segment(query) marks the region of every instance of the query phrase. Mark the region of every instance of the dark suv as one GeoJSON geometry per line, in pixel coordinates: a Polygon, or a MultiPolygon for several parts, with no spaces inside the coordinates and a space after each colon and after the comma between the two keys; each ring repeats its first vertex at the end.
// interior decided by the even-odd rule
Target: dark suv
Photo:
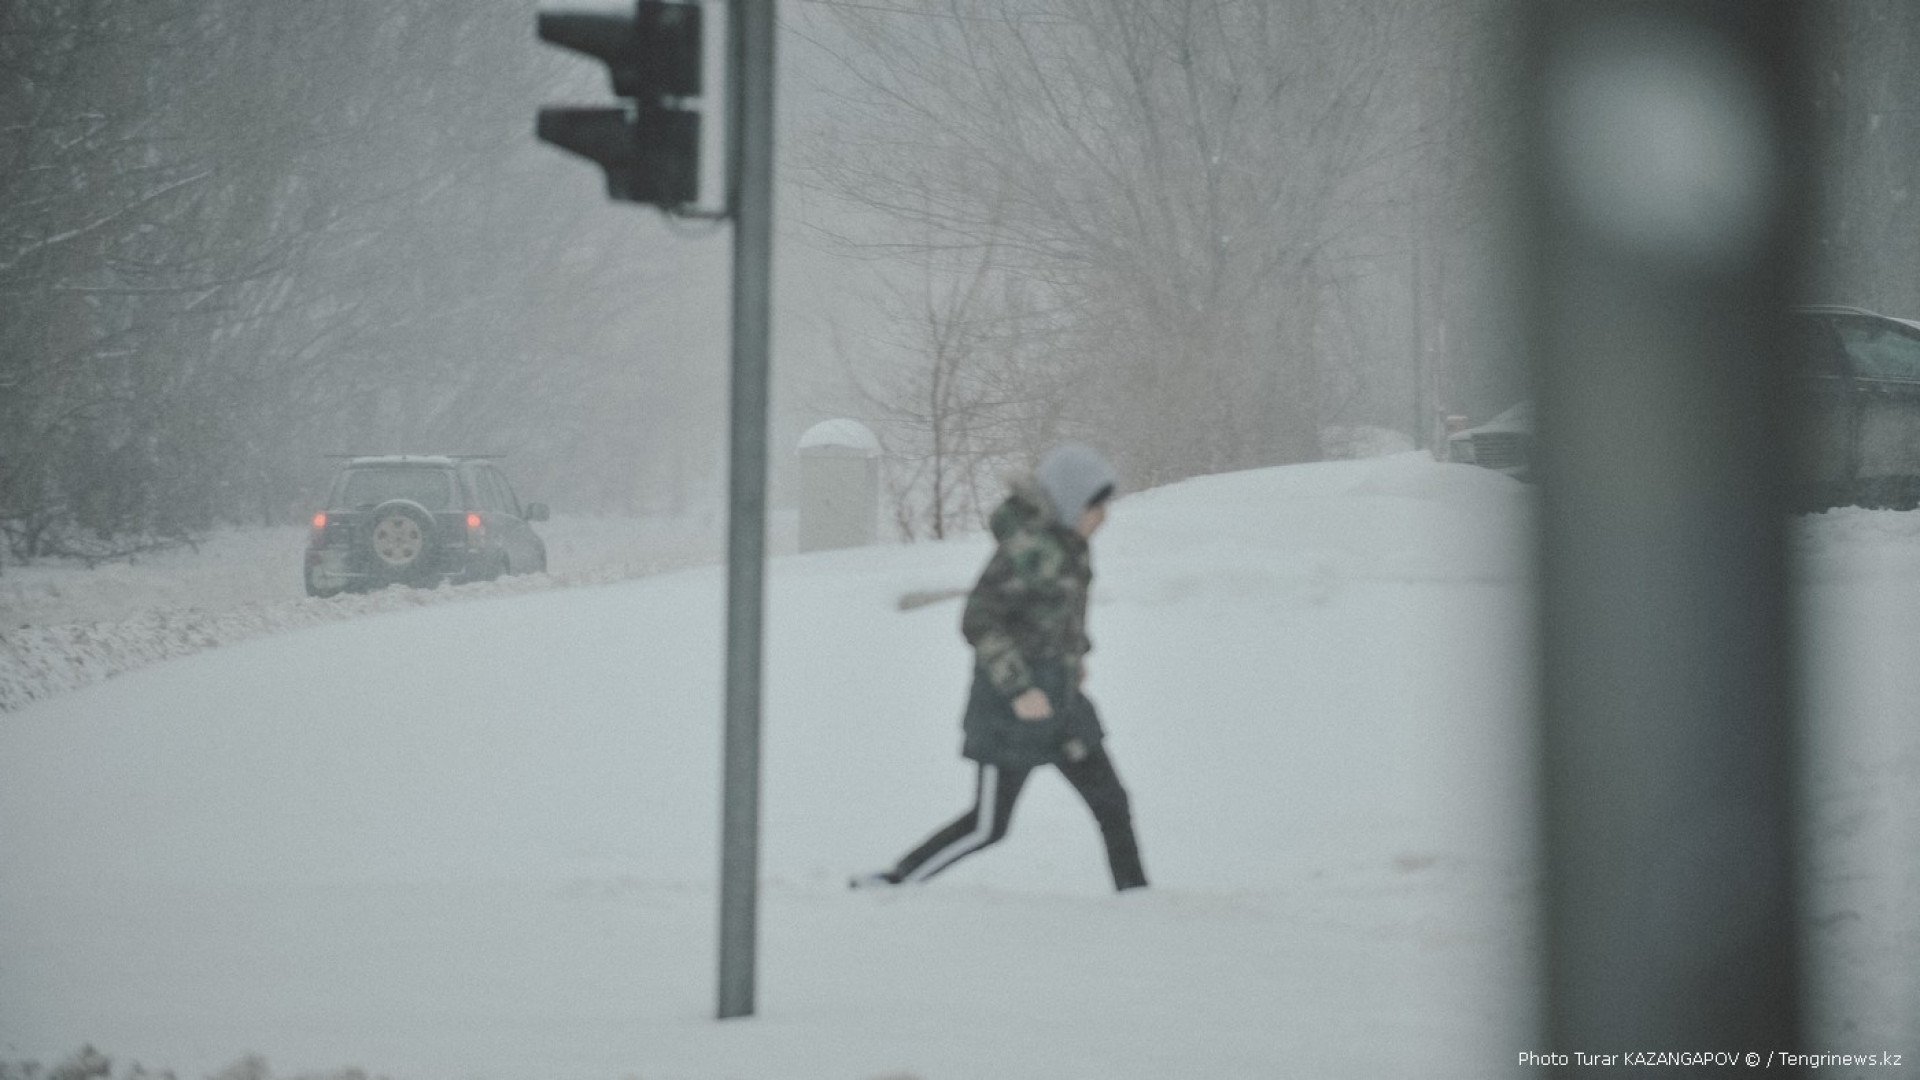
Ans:
{"type": "MultiPolygon", "coordinates": [[[[1797,509],[1816,510],[1846,505],[1907,510],[1920,507],[1920,322],[1837,305],[1794,307],[1790,327],[1795,395],[1804,453],[1794,492],[1797,509]]],[[[1448,459],[1498,469],[1522,479],[1532,479],[1534,422],[1531,403],[1523,402],[1485,424],[1450,436],[1448,459]]]]}
{"type": "Polygon", "coordinates": [[[1810,509],[1849,504],[1910,510],[1920,505],[1920,323],[1842,306],[1810,306],[1797,309],[1792,343],[1798,367],[1798,383],[1804,390],[1806,432],[1805,497],[1810,509]]]}
{"type": "Polygon", "coordinates": [[[489,580],[507,574],[545,571],[546,547],[528,523],[548,520],[548,508],[539,502],[522,506],[491,458],[471,456],[392,456],[349,458],[331,486],[324,510],[315,515],[304,561],[307,595],[321,597],[401,583],[421,586],[489,580]]]}

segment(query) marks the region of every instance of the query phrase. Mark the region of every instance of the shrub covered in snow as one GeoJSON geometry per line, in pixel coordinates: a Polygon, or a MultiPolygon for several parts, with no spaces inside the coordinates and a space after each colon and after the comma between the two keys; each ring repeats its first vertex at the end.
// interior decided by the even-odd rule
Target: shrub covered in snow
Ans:
{"type": "MultiPolygon", "coordinates": [[[[136,1061],[117,1068],[113,1059],[88,1045],[53,1067],[47,1068],[36,1062],[11,1062],[0,1059],[0,1080],[179,1080],[172,1070],[151,1071],[136,1061]]],[[[249,1055],[222,1069],[206,1080],[276,1080],[266,1060],[256,1055],[249,1055]]],[[[387,1080],[383,1077],[371,1078],[360,1068],[349,1068],[330,1073],[306,1073],[278,1078],[278,1080],[387,1080]]]]}

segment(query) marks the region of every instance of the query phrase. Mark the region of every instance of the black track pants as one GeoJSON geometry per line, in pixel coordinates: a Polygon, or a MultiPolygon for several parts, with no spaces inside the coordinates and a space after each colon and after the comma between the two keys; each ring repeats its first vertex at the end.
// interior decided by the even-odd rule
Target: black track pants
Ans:
{"type": "MultiPolygon", "coordinates": [[[[899,882],[926,881],[963,858],[1002,839],[1007,834],[1015,804],[1031,770],[983,764],[979,766],[974,806],[905,856],[888,876],[899,882]]],[[[1097,746],[1079,762],[1061,762],[1058,767],[1087,804],[1102,833],[1116,890],[1147,885],[1132,826],[1128,796],[1104,748],[1097,746]]]]}

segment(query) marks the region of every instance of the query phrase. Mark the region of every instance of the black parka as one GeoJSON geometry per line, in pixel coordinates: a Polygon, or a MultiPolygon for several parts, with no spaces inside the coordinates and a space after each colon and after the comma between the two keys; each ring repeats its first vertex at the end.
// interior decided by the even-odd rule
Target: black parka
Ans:
{"type": "Polygon", "coordinates": [[[1059,521],[1050,501],[1031,479],[1020,479],[990,520],[998,547],[968,597],[961,630],[976,652],[973,683],[963,721],[963,756],[983,763],[1024,769],[1061,761],[1094,748],[1104,736],[1094,706],[1079,689],[1082,659],[1091,646],[1085,632],[1086,605],[1092,576],[1088,541],[1059,521]],[[1022,721],[1012,712],[1012,699],[1034,686],[1046,693],[1054,714],[1042,721],[1022,721]]]}

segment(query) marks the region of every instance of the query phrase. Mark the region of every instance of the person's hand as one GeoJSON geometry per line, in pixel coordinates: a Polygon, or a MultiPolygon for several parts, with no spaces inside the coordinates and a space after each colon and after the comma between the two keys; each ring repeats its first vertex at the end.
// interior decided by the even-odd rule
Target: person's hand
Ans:
{"type": "Polygon", "coordinates": [[[1041,721],[1050,718],[1053,714],[1051,704],[1045,692],[1037,687],[1032,687],[1012,699],[1012,706],[1015,716],[1022,721],[1041,721]]]}

